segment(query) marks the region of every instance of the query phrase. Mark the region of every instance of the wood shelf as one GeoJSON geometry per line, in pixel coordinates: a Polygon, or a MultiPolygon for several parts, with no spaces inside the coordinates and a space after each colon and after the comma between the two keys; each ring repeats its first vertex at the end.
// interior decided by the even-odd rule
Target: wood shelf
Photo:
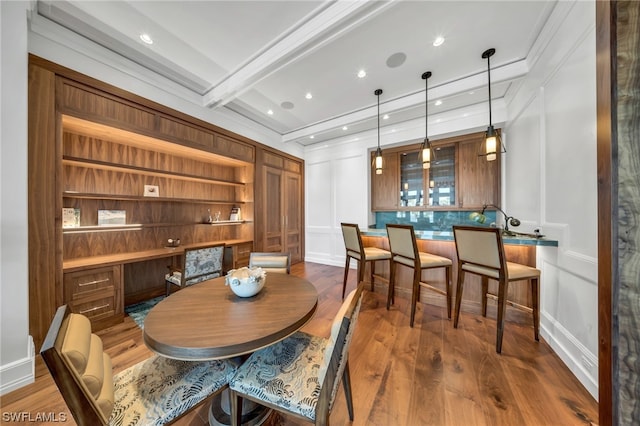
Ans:
{"type": "Polygon", "coordinates": [[[95,225],[63,228],[63,234],[67,234],[89,232],[100,232],[123,231],[133,231],[140,230],[144,228],[158,228],[180,226],[193,226],[193,225],[220,226],[239,225],[250,222],[244,220],[240,221],[231,221],[227,220],[225,221],[220,221],[212,223],[201,223],[197,222],[187,223],[160,223],[138,224],[108,225],[95,225]]]}
{"type": "Polygon", "coordinates": [[[149,168],[119,164],[117,165],[105,161],[93,160],[69,156],[64,156],[61,164],[66,165],[112,171],[138,174],[147,176],[162,177],[181,180],[219,185],[227,185],[240,187],[244,187],[246,183],[212,178],[208,178],[184,173],[179,173],[166,171],[162,171],[149,168]]]}
{"type": "Polygon", "coordinates": [[[245,204],[245,201],[229,200],[218,200],[196,199],[178,198],[156,197],[132,196],[128,195],[106,194],[83,193],[72,191],[64,191],[62,196],[66,198],[85,199],[106,200],[129,201],[161,202],[189,203],[198,204],[223,204],[227,205],[240,204],[245,204]]]}

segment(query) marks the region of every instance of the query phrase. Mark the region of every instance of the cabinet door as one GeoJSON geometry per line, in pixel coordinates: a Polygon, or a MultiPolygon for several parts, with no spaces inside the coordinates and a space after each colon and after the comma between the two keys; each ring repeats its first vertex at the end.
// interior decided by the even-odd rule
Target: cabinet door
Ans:
{"type": "Polygon", "coordinates": [[[302,246],[301,242],[302,238],[302,180],[300,175],[288,172],[284,172],[284,185],[285,229],[285,252],[290,252],[291,256],[291,262],[296,263],[302,261],[302,246]]]}
{"type": "MultiPolygon", "coordinates": [[[[371,169],[371,176],[372,211],[396,210],[399,206],[400,196],[400,174],[398,156],[398,152],[388,153],[383,153],[383,169],[382,174],[377,175],[373,167],[371,169]]],[[[373,161],[374,153],[371,158],[373,161]]]]}
{"type": "Polygon", "coordinates": [[[472,140],[462,142],[458,144],[459,156],[459,183],[458,200],[460,208],[481,208],[485,204],[489,204],[500,205],[500,154],[495,161],[487,161],[485,156],[479,156],[483,142],[482,138],[476,138],[472,140]]]}
{"type": "Polygon", "coordinates": [[[264,225],[264,246],[262,251],[271,252],[279,252],[283,251],[285,246],[284,235],[284,219],[285,215],[283,179],[284,171],[280,169],[265,166],[263,170],[264,193],[265,195],[264,210],[259,214],[262,216],[264,225]]]}

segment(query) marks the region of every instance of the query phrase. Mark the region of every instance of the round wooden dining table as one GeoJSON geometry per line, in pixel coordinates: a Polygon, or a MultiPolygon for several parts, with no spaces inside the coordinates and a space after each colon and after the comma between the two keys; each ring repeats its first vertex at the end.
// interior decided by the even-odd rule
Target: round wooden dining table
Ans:
{"type": "Polygon", "coordinates": [[[270,273],[267,277],[263,289],[253,297],[243,298],[235,295],[225,283],[224,276],[187,287],[164,299],[150,310],[144,321],[143,337],[146,345],[159,355],[180,360],[208,360],[229,358],[251,353],[285,338],[304,326],[313,316],[317,308],[318,296],[315,288],[308,280],[287,274],[270,273]]]}

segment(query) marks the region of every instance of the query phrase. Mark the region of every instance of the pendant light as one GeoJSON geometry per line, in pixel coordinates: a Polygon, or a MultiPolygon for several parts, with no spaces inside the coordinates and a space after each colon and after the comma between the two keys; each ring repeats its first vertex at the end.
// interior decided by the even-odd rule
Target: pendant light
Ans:
{"type": "Polygon", "coordinates": [[[422,77],[425,81],[425,138],[421,145],[421,149],[422,165],[423,169],[429,169],[431,165],[431,162],[435,160],[435,153],[432,148],[431,144],[428,138],[428,79],[433,74],[429,71],[422,73],[422,77]]]}
{"type": "Polygon", "coordinates": [[[481,155],[486,156],[487,161],[492,161],[496,160],[498,147],[502,150],[501,154],[506,152],[502,144],[498,133],[494,128],[492,124],[491,93],[490,64],[490,57],[495,54],[495,48],[491,48],[483,52],[482,57],[483,59],[487,59],[488,75],[489,112],[489,125],[486,132],[484,147],[484,151],[481,155]]]}
{"type": "Polygon", "coordinates": [[[374,93],[377,97],[377,148],[375,156],[375,173],[378,175],[382,174],[383,160],[382,155],[382,151],[380,147],[380,96],[383,92],[382,89],[377,89],[374,93]]]}

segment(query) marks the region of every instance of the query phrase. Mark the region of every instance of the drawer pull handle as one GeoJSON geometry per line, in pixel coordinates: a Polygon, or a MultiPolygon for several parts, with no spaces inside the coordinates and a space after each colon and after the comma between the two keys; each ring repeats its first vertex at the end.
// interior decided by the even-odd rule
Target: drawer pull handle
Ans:
{"type": "Polygon", "coordinates": [[[109,304],[105,304],[103,305],[94,307],[89,309],[83,310],[79,312],[81,314],[85,314],[94,311],[99,310],[104,308],[109,307],[109,304]]]}
{"type": "Polygon", "coordinates": [[[78,287],[85,287],[83,286],[93,285],[105,282],[107,282],[111,279],[107,278],[104,278],[106,279],[96,280],[95,280],[83,283],[79,283],[78,287]]]}

